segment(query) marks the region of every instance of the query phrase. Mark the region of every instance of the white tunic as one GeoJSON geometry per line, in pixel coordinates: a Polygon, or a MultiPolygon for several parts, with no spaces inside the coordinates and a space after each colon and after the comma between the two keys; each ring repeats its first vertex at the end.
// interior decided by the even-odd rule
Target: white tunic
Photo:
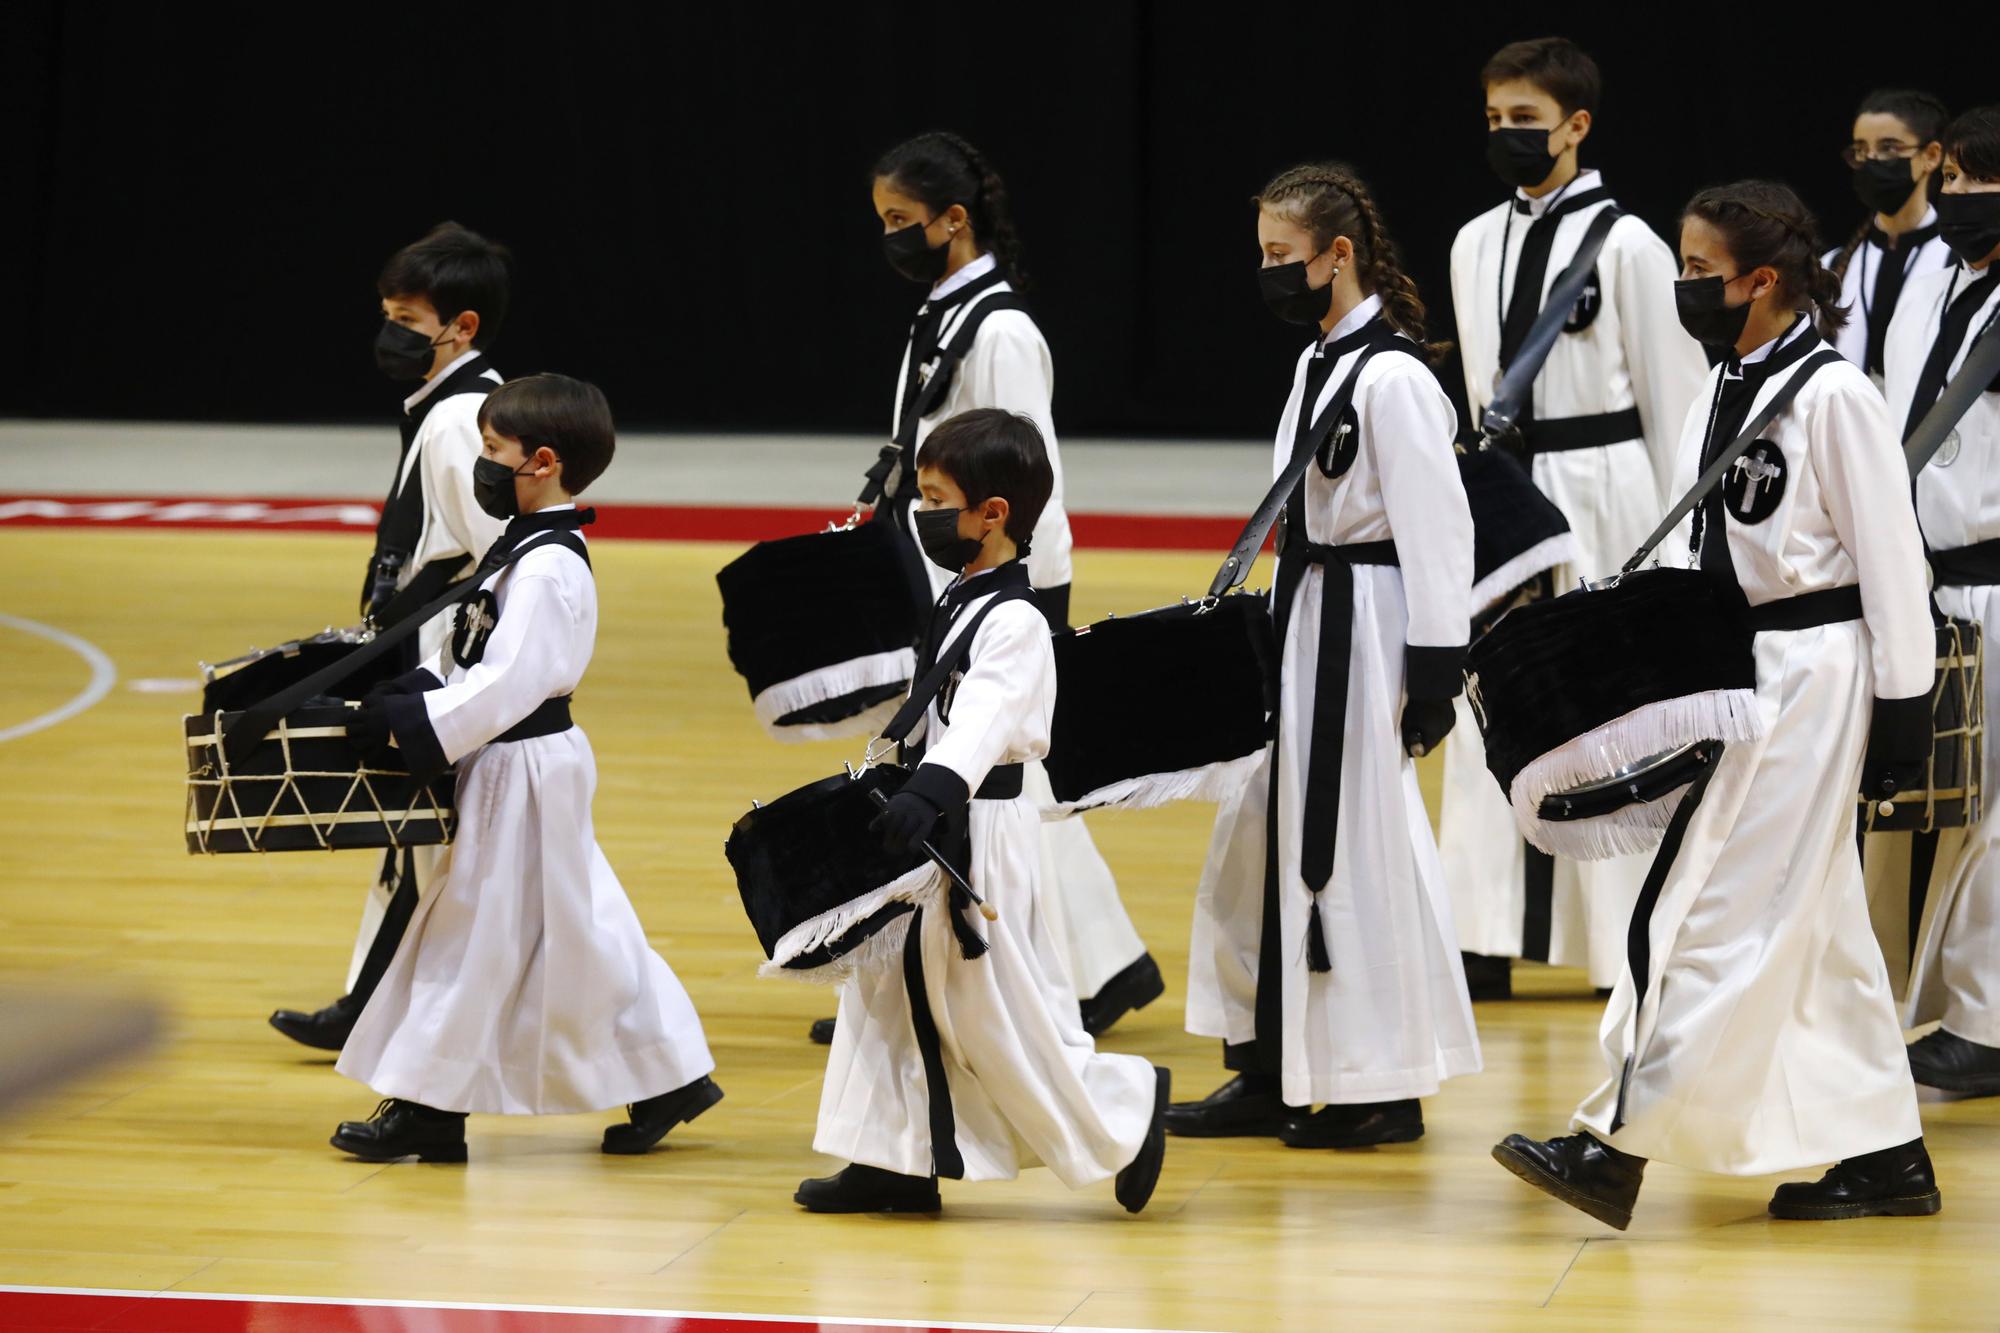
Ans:
{"type": "MultiPolygon", "coordinates": [[[[1035,804],[1026,794],[1010,800],[973,800],[969,813],[969,882],[998,912],[997,922],[978,922],[991,947],[981,958],[964,959],[944,911],[925,910],[919,932],[925,997],[936,1025],[965,1180],[1010,1179],[1023,1167],[1044,1164],[1072,1189],[1110,1177],[1134,1159],[1150,1126],[1155,1092],[1153,1067],[1141,1058],[1099,1053],[1079,1022],[1074,996],[1051,937],[1039,843],[1044,828],[1035,804]]],[[[931,1175],[933,1168],[929,1088],[902,969],[883,967],[859,971],[844,985],[819,1113],[815,1151],[908,1175],[931,1175]]],[[[1055,697],[1054,657],[1046,622],[1030,602],[1001,604],[980,627],[944,723],[934,702],[914,739],[927,741],[923,765],[943,765],[975,792],[994,766],[1038,759],[1046,754],[1055,697]]],[[[978,595],[963,608],[945,644],[953,642],[990,597],[978,595]]]]}
{"type": "MultiPolygon", "coordinates": [[[[1848,320],[1829,341],[1845,357],[1857,365],[1864,365],[1871,327],[1879,321],[1891,320],[1912,294],[1914,280],[1949,269],[1956,262],[1948,246],[1935,234],[1918,244],[1889,253],[1872,226],[1854,250],[1842,275],[1841,304],[1847,308],[1848,320]],[[1888,312],[1873,308],[1874,288],[1884,262],[1904,266],[1904,286],[1894,308],[1888,312]]],[[[1935,208],[1927,209],[1918,230],[1933,226],[1937,220],[1935,208]]],[[[1825,253],[1822,260],[1829,268],[1839,260],[1839,247],[1825,253]]]]}
{"type": "Polygon", "coordinates": [[[457,796],[460,823],[438,886],[424,896],[390,967],[347,1041],[336,1068],[382,1094],[452,1111],[528,1114],[587,1112],[627,1104],[679,1088],[714,1070],[699,1019],[681,982],[649,944],[627,896],[595,841],[590,808],[597,779],[593,753],[582,728],[516,742],[489,743],[546,700],[574,692],[593,653],[598,606],[591,571],[572,552],[546,542],[485,582],[499,601],[499,619],[477,665],[457,667],[447,654],[429,668],[446,683],[422,697],[444,757],[458,763],[457,796]]]}
{"type": "MultiPolygon", "coordinates": [[[[1909,698],[1930,686],[1932,652],[1922,552],[1896,436],[1880,394],[1860,369],[1842,361],[1821,369],[1761,435],[1782,450],[1785,479],[1773,511],[1754,523],[1729,515],[1723,524],[1738,582],[1752,607],[1798,594],[1860,584],[1863,620],[1753,636],[1763,741],[1730,746],[1712,771],[1704,796],[1684,803],[1684,836],[1669,834],[1652,871],[1660,887],[1647,921],[1643,1002],[1631,966],[1619,976],[1600,1033],[1609,1078],[1578,1108],[1574,1122],[1627,1153],[1721,1173],[1750,1175],[1798,1169],[1904,1143],[1921,1135],[1916,1100],[1885,965],[1870,928],[1855,841],[1857,794],[1874,698],[1909,698]]],[[[1678,483],[1693,485],[1708,425],[1710,395],[1704,394],[1687,416],[1678,483]]],[[[1795,362],[1763,384],[1752,411],[1799,369],[1795,362]]],[[[1787,336],[1819,343],[1802,321],[1787,336]]],[[[1686,561],[1685,538],[1663,553],[1686,561]]]]}
{"type": "MultiPolygon", "coordinates": [[[[1333,871],[1319,898],[1331,972],[1309,971],[1306,938],[1313,897],[1300,870],[1305,824],[1325,817],[1304,809],[1326,573],[1308,566],[1295,593],[1281,659],[1276,848],[1282,983],[1282,1034],[1258,1034],[1256,1004],[1266,894],[1266,822],[1271,754],[1221,809],[1198,893],[1191,947],[1187,1030],[1233,1044],[1278,1039],[1283,1100],[1289,1105],[1391,1101],[1434,1094],[1443,1079],[1479,1070],[1480,1055],[1442,870],[1414,770],[1401,738],[1406,646],[1462,647],[1467,639],[1473,562],[1471,522],[1452,447],[1456,413],[1429,371],[1409,355],[1384,351],[1362,369],[1352,401],[1359,423],[1357,455],[1344,475],[1329,479],[1318,465],[1306,473],[1307,534],[1314,544],[1395,541],[1401,566],[1354,566],[1353,623],[1333,871]]],[[[1313,348],[1302,355],[1276,437],[1274,477],[1290,462],[1313,348]]],[[[1379,299],[1370,297],[1328,335],[1335,342],[1380,314],[1379,299]]],[[[1344,354],[1312,406],[1317,417],[1362,352],[1344,354]]]]}
{"type": "MultiPolygon", "coordinates": [[[[1945,836],[1936,856],[1905,1003],[1904,1020],[1910,1027],[1942,1019],[1947,1031],[1983,1045],[2000,1046],[2000,811],[2000,750],[1993,742],[2000,711],[2000,585],[1937,588],[1935,599],[1946,615],[1983,624],[1986,659],[1983,681],[1988,732],[1982,779],[1983,817],[1968,829],[1945,836]]],[[[1925,537],[1932,549],[1951,549],[2000,538],[2000,393],[1985,392],[1976,399],[1956,428],[1957,442],[1948,441],[1916,480],[1916,506],[1925,537]]],[[[1905,290],[1885,345],[1886,390],[1892,422],[1905,424],[1924,364],[1939,333],[1947,292],[1962,293],[1985,274],[1958,266],[1914,279],[1905,290]]],[[[1999,288],[1977,310],[1947,372],[1955,372],[1982,328],[2000,312],[1999,288]]],[[[1899,860],[1889,857],[1893,898],[1907,904],[1907,854],[1899,860]]],[[[1871,889],[1876,882],[1873,843],[1907,844],[1907,839],[1871,838],[1871,889]]]]}
{"type": "MultiPolygon", "coordinates": [[[[1701,382],[1706,360],[1675,314],[1673,285],[1678,269],[1673,253],[1637,216],[1626,214],[1611,227],[1596,264],[1598,300],[1586,327],[1560,334],[1533,387],[1534,417],[1540,420],[1626,411],[1637,407],[1644,437],[1599,448],[1537,454],[1530,469],[1537,486],[1561,509],[1578,538],[1580,562],[1554,571],[1558,593],[1620,568],[1674,498],[1665,492],[1682,423],[1701,382]]],[[[1523,957],[1527,899],[1525,847],[1504,793],[1487,770],[1483,742],[1467,701],[1458,700],[1458,722],[1446,746],[1440,844],[1464,950],[1500,957],[1523,957]]],[[[1553,206],[1602,184],[1596,171],[1585,171],[1565,190],[1527,202],[1529,214],[1516,213],[1511,199],[1471,220],[1457,235],[1451,253],[1452,288],[1468,398],[1475,422],[1492,399],[1500,364],[1500,333],[1529,226],[1553,206]]],[[[1645,857],[1626,857],[1583,863],[1559,861],[1554,865],[1547,962],[1588,967],[1593,985],[1610,986],[1621,963],[1625,925],[1645,870],[1645,857]]],[[[1543,298],[1574,257],[1602,202],[1562,215],[1549,257],[1543,298]]]]}

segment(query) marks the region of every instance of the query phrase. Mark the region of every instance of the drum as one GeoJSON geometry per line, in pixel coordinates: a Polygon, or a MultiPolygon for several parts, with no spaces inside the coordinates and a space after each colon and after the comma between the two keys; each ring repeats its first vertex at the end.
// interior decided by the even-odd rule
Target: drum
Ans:
{"type": "Polygon", "coordinates": [[[1467,661],[1467,693],[1486,744],[1488,768],[1499,783],[1528,842],[1548,853],[1582,861],[1640,852],[1656,847],[1689,784],[1720,755],[1723,744],[1760,738],[1751,634],[1742,616],[1710,577],[1694,570],[1651,569],[1515,610],[1472,646],[1467,661]]]}
{"type": "Polygon", "coordinates": [[[781,740],[808,740],[873,735],[908,690],[921,626],[899,542],[904,541],[888,522],[868,522],[824,532],[759,543],[718,572],[729,659],[748,686],[757,718],[769,734],[781,740]]]}
{"type": "Polygon", "coordinates": [[[1932,704],[1932,749],[1923,790],[1898,795],[1885,814],[1880,803],[1866,796],[1860,797],[1862,826],[1868,832],[1906,831],[1928,833],[1975,824],[1981,815],[1984,744],[1983,633],[1980,624],[1947,618],[1936,628],[1937,658],[1932,704]]]}
{"type": "MultiPolygon", "coordinates": [[[[200,663],[203,686],[202,712],[240,711],[269,697],[353,652],[374,639],[373,628],[359,626],[340,630],[330,628],[317,635],[263,649],[214,665],[200,663]]],[[[369,665],[338,687],[342,698],[362,699],[372,686],[399,673],[399,657],[392,653],[369,665]]]]}
{"type": "Polygon", "coordinates": [[[757,805],[735,823],[725,845],[726,857],[735,873],[742,903],[768,959],[761,972],[815,981],[837,981],[861,967],[878,965],[893,958],[907,925],[891,930],[915,906],[944,901],[943,876],[920,850],[903,857],[886,852],[868,826],[880,811],[870,791],[891,795],[908,780],[908,770],[883,764],[857,773],[836,775],[802,787],[767,805],[757,805]]]}
{"type": "Polygon", "coordinates": [[[1461,476],[1474,524],[1474,582],[1472,604],[1474,623],[1483,628],[1535,589],[1541,575],[1563,564],[1574,564],[1580,556],[1576,540],[1561,510],[1536,487],[1526,469],[1505,451],[1483,445],[1458,453],[1461,476]]]}
{"type": "Polygon", "coordinates": [[[1277,653],[1268,600],[1261,594],[1234,594],[1103,621],[1054,636],[1058,687],[1046,771],[1056,802],[1045,814],[1057,816],[1103,807],[1145,808],[1176,800],[1219,800],[1252,768],[1270,736],[1270,717],[1276,706],[1277,653]]]}
{"type": "Polygon", "coordinates": [[[362,760],[347,743],[346,728],[353,709],[347,704],[307,705],[286,717],[239,763],[231,764],[223,752],[221,740],[239,714],[221,711],[187,716],[184,723],[188,759],[186,838],[189,853],[216,853],[395,848],[448,843],[455,827],[455,775],[449,772],[426,784],[414,783],[406,769],[362,760]]]}

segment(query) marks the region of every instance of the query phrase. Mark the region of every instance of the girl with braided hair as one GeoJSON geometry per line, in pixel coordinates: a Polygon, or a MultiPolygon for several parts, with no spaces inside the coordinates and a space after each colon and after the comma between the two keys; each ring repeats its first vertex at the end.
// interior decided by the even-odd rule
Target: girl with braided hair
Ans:
{"type": "Polygon", "coordinates": [[[1872,930],[1856,848],[1857,790],[1872,799],[1921,786],[1928,748],[1934,649],[1924,556],[1896,425],[1868,375],[1824,345],[1813,314],[1839,322],[1839,281],[1821,265],[1811,215],[1786,185],[1751,180],[1699,192],[1683,211],[1676,303],[1684,326],[1722,358],[1685,422],[1674,493],[1682,495],[1781,390],[1796,390],[1694,512],[1684,557],[1739,605],[1750,629],[1761,740],[1731,743],[1683,797],[1649,871],[1628,929],[1628,956],[1600,1029],[1607,1078],[1575,1111],[1571,1134],[1542,1142],[1513,1134],[1493,1150],[1497,1160],[1527,1182],[1622,1231],[1628,1224],[1648,1158],[1729,1175],[1760,1175],[1837,1162],[1818,1182],[1780,1184],[1768,1206],[1773,1217],[1809,1220],[1936,1213],[1940,1206],[1891,985],[1872,930]]]}
{"type": "Polygon", "coordinates": [[[1207,1098],[1169,1108],[1168,1130],[1188,1136],[1273,1135],[1292,1148],[1338,1148],[1413,1141],[1424,1133],[1420,1103],[1443,1079],[1479,1070],[1480,1053],[1438,856],[1411,759],[1438,745],[1451,727],[1468,637],[1474,560],[1472,521],[1454,450],[1455,411],[1426,364],[1424,310],[1368,189],[1347,167],[1321,162],[1282,172],[1256,198],[1262,294],[1280,319],[1314,328],[1277,429],[1273,476],[1291,484],[1272,603],[1281,646],[1275,739],[1244,786],[1221,806],[1199,888],[1190,963],[1187,1030],[1224,1041],[1224,1064],[1236,1076],[1207,1098]]]}

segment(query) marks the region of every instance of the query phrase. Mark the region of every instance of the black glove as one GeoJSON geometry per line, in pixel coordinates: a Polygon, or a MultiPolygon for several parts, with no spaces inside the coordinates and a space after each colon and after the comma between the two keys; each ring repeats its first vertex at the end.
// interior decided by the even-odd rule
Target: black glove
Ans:
{"type": "Polygon", "coordinates": [[[427,669],[418,668],[395,677],[379,682],[370,688],[364,697],[369,702],[397,695],[418,694],[442,687],[443,682],[427,669]]]}
{"type": "Polygon", "coordinates": [[[1861,796],[1878,801],[1921,790],[1927,782],[1931,742],[1931,698],[1926,694],[1904,699],[1875,699],[1861,782],[1861,796]]]}
{"type": "Polygon", "coordinates": [[[363,760],[387,767],[386,761],[392,753],[392,733],[386,697],[372,694],[354,711],[348,723],[347,738],[349,745],[363,760]]]}
{"type": "Polygon", "coordinates": [[[922,796],[904,790],[891,798],[886,806],[870,823],[869,830],[880,837],[883,847],[892,854],[903,855],[912,851],[927,838],[942,812],[940,808],[922,796]]]}
{"type": "Polygon", "coordinates": [[[1412,756],[1420,758],[1436,749],[1453,728],[1456,718],[1455,708],[1449,699],[1410,698],[1406,703],[1401,720],[1401,734],[1404,747],[1412,756]]]}

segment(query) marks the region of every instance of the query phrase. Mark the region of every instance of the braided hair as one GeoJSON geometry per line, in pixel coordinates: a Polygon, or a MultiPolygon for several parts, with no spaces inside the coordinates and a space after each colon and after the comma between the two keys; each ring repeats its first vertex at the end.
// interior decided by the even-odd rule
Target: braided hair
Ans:
{"type": "Polygon", "coordinates": [[[1017,289],[1027,286],[1027,276],[1022,266],[1022,244],[1013,223],[1007,186],[989,159],[967,140],[952,132],[939,130],[922,133],[889,149],[877,160],[871,176],[888,181],[896,190],[940,214],[955,204],[962,205],[970,216],[974,241],[983,252],[991,252],[1005,278],[1017,289]]]}
{"type": "Polygon", "coordinates": [[[1741,272],[1767,265],[1779,273],[1779,294],[1797,310],[1817,307],[1819,329],[1826,333],[1846,325],[1849,310],[1841,304],[1842,280],[1820,262],[1816,222],[1810,210],[1790,187],[1778,182],[1752,179],[1699,191],[1684,208],[1682,218],[1699,218],[1718,230],[1741,272]]]}
{"type": "Polygon", "coordinates": [[[1348,165],[1329,161],[1298,165],[1276,175],[1252,201],[1254,205],[1294,222],[1311,233],[1315,247],[1323,251],[1336,237],[1347,236],[1354,245],[1362,290],[1381,298],[1386,319],[1396,330],[1418,343],[1428,361],[1436,362],[1449,348],[1449,344],[1425,341],[1426,311],[1416,286],[1402,268],[1392,238],[1368,188],[1348,165]]]}
{"type": "MultiPolygon", "coordinates": [[[[1911,89],[1878,89],[1867,95],[1856,109],[1855,117],[1872,114],[1886,114],[1894,117],[1910,131],[1921,149],[1941,139],[1950,115],[1943,102],[1929,93],[1911,89]]],[[[1874,219],[1871,212],[1861,222],[1845,242],[1828,267],[1835,277],[1844,280],[1853,258],[1873,227],[1874,219]]],[[[1934,172],[1926,186],[1927,192],[1934,198],[1940,181],[1934,172]]],[[[1822,321],[1820,331],[1824,336],[1834,329],[1822,321]]]]}

